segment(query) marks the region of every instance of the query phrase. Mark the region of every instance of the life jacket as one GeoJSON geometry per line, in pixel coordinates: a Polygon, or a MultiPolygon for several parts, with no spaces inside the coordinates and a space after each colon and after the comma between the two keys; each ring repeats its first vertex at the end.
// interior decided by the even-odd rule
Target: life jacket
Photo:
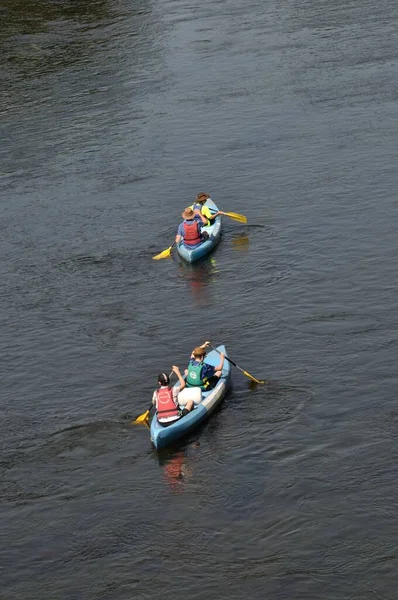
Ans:
{"type": "Polygon", "coordinates": [[[197,365],[194,365],[190,362],[188,366],[188,371],[186,379],[186,383],[188,387],[200,387],[204,390],[207,386],[207,378],[202,379],[202,371],[204,363],[203,361],[197,365]]]}
{"type": "Polygon", "coordinates": [[[199,244],[202,242],[202,237],[199,231],[198,223],[195,219],[191,223],[184,221],[183,225],[184,233],[183,240],[185,245],[191,246],[199,244]]]}
{"type": "Polygon", "coordinates": [[[156,406],[158,418],[160,422],[171,417],[179,417],[179,407],[175,403],[173,397],[173,392],[172,388],[168,387],[160,387],[156,392],[156,406]]]}

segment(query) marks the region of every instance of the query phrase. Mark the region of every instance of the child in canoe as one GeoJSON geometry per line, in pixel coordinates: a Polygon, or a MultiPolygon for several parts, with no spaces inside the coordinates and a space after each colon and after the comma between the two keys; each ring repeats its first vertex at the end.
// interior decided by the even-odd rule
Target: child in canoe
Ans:
{"type": "Polygon", "coordinates": [[[215,218],[219,215],[223,215],[225,213],[222,211],[217,211],[216,213],[212,213],[209,208],[205,205],[206,201],[211,197],[207,194],[202,192],[197,195],[195,202],[191,207],[195,214],[195,219],[200,220],[204,226],[208,226],[212,224],[215,218]]]}
{"type": "Polygon", "coordinates": [[[191,411],[195,403],[191,399],[186,403],[185,407],[181,410],[178,403],[178,394],[185,388],[186,383],[182,376],[178,366],[173,366],[172,369],[179,379],[180,384],[180,388],[171,387],[170,382],[169,375],[165,373],[160,373],[158,376],[158,384],[159,388],[153,392],[152,402],[155,406],[157,413],[157,417],[160,424],[165,427],[173,423],[183,417],[191,411]]]}
{"type": "Polygon", "coordinates": [[[206,347],[211,345],[209,341],[193,349],[188,366],[189,367],[185,370],[186,378],[186,383],[187,387],[199,386],[204,390],[209,390],[215,387],[221,376],[224,364],[225,354],[223,353],[220,354],[220,363],[215,367],[204,362],[206,354],[206,347]]]}

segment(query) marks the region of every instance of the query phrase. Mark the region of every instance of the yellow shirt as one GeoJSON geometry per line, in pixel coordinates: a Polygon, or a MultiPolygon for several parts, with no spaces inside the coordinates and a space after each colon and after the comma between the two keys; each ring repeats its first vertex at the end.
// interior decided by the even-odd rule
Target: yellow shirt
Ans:
{"type": "MultiPolygon", "coordinates": [[[[208,221],[207,225],[211,224],[209,222],[211,220],[212,214],[212,213],[208,207],[204,205],[202,205],[201,208],[201,212],[204,217],[207,218],[208,221]]],[[[196,205],[192,205],[191,208],[194,209],[192,208],[196,205]]]]}

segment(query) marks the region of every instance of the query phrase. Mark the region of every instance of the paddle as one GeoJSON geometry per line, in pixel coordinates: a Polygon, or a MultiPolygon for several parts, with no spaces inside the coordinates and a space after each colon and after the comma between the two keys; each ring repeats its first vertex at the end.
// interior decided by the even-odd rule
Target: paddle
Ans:
{"type": "MultiPolygon", "coordinates": [[[[152,409],[154,406],[151,400],[151,403],[148,409],[142,414],[138,416],[134,419],[133,418],[132,423],[142,423],[147,421],[150,413],[152,409]]],[[[169,376],[169,380],[173,374],[173,371],[172,371],[169,376]]]]}
{"type": "Polygon", "coordinates": [[[169,257],[172,249],[176,243],[175,241],[170,247],[153,257],[151,257],[155,260],[157,260],[169,257]]]}
{"type": "Polygon", "coordinates": [[[146,422],[148,419],[150,412],[154,405],[153,405],[151,401],[151,404],[147,411],[146,411],[142,414],[136,417],[132,422],[137,424],[140,423],[146,422]]]}
{"type": "Polygon", "coordinates": [[[247,224],[247,217],[241,214],[232,212],[224,212],[223,210],[223,216],[227,216],[234,220],[235,220],[242,223],[247,224]]]}
{"type": "MultiPolygon", "coordinates": [[[[264,384],[267,382],[264,380],[259,380],[254,377],[240,367],[234,362],[226,356],[225,355],[225,359],[229,362],[255,383],[260,384],[264,384]]],[[[217,353],[222,354],[215,347],[210,344],[209,344],[211,348],[217,352],[217,353]]]]}
{"type": "MultiPolygon", "coordinates": [[[[237,221],[242,223],[247,224],[247,217],[241,214],[233,212],[227,212],[221,211],[223,214],[223,216],[227,216],[237,221]]],[[[213,209],[209,209],[214,213],[218,212],[213,209]]]]}

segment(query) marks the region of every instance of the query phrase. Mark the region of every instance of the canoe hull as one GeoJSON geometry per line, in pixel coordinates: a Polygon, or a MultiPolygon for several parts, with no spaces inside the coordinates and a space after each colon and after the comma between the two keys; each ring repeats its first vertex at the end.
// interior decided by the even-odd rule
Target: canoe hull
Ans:
{"type": "MultiPolygon", "coordinates": [[[[181,242],[177,246],[178,254],[186,261],[190,263],[194,262],[204,257],[214,250],[220,241],[221,237],[221,216],[217,216],[212,225],[204,228],[203,230],[209,233],[209,239],[205,241],[199,246],[193,249],[188,248],[181,242]]],[[[210,199],[208,199],[205,204],[210,210],[218,211],[218,209],[214,202],[210,199]]]]}
{"type": "MultiPolygon", "coordinates": [[[[161,449],[178,440],[192,431],[207,420],[222,401],[230,385],[230,363],[225,361],[222,375],[215,388],[207,392],[203,392],[203,398],[201,403],[196,406],[192,411],[171,425],[164,427],[158,422],[156,415],[152,418],[150,429],[151,440],[156,449],[161,449]]],[[[206,357],[206,362],[214,366],[219,363],[220,356],[214,349],[206,357]]],[[[219,346],[217,351],[226,353],[225,346],[219,346]]],[[[176,383],[176,388],[180,385],[176,383]]]]}

